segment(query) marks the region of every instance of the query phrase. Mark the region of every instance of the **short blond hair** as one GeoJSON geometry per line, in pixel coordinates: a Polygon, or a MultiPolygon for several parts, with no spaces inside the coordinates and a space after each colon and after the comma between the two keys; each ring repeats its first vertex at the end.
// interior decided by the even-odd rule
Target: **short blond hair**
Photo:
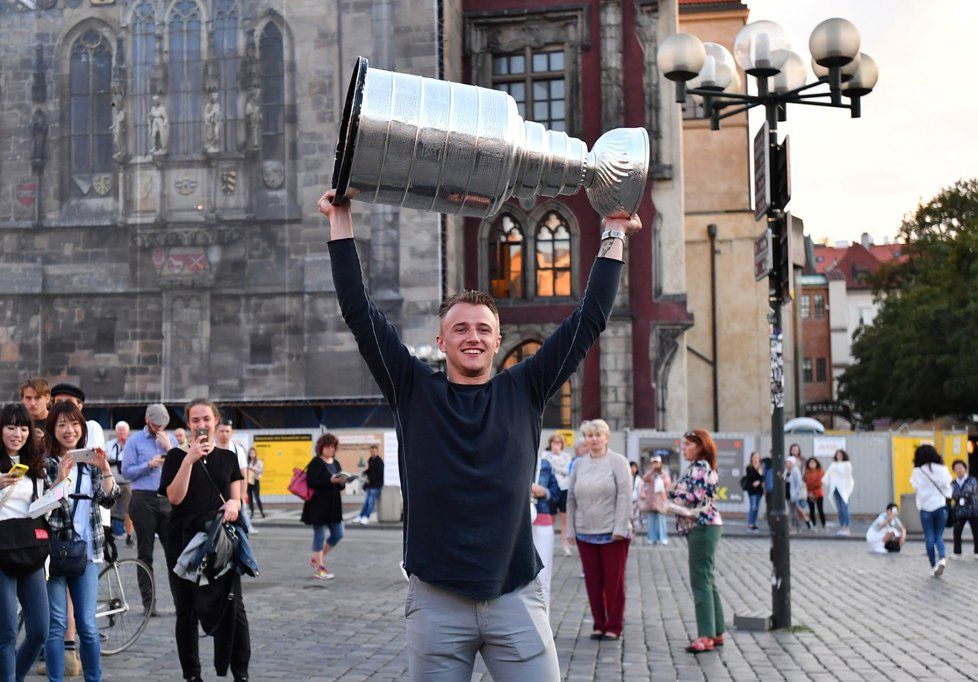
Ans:
{"type": "Polygon", "coordinates": [[[610,428],[607,422],[602,419],[595,419],[583,422],[579,430],[586,436],[592,433],[597,433],[610,438],[611,432],[610,428]]]}

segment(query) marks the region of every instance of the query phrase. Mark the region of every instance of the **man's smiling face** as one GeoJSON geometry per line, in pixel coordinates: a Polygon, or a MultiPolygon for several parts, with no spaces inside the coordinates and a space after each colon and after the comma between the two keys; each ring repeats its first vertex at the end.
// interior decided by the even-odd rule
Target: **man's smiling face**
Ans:
{"type": "Polygon", "coordinates": [[[491,373],[493,359],[500,346],[499,323],[492,311],[486,305],[465,303],[457,303],[446,312],[440,323],[440,333],[437,339],[439,349],[446,354],[447,373],[450,381],[465,383],[483,383],[488,380],[491,373]]]}

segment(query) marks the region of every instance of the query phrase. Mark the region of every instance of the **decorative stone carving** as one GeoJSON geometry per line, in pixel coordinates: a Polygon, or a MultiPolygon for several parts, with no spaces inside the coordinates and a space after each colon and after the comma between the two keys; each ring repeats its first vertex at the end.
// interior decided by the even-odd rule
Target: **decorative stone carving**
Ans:
{"type": "Polygon", "coordinates": [[[259,101],[259,92],[257,88],[252,88],[248,93],[244,111],[246,132],[245,139],[245,151],[257,152],[260,145],[260,140],[262,120],[262,113],[259,101]]]}
{"type": "Polygon", "coordinates": [[[601,52],[602,127],[603,130],[610,130],[623,125],[624,118],[622,54],[622,4],[616,0],[602,0],[600,12],[601,52]]]}
{"type": "Polygon", "coordinates": [[[154,229],[145,229],[138,232],[135,237],[137,245],[144,248],[151,247],[198,247],[216,245],[226,245],[239,242],[243,235],[243,229],[237,226],[218,225],[204,229],[195,227],[181,228],[173,228],[164,230],[154,229]]]}
{"type": "Polygon", "coordinates": [[[168,147],[169,125],[168,114],[159,94],[153,96],[152,100],[153,104],[149,112],[150,148],[151,153],[155,156],[160,155],[165,155],[168,147]]]}
{"type": "Polygon", "coordinates": [[[285,175],[283,165],[276,161],[267,161],[262,164],[262,176],[265,187],[273,190],[280,189],[284,184],[285,175]]]}
{"type": "Polygon", "coordinates": [[[221,150],[221,140],[222,114],[217,92],[212,92],[204,109],[204,127],[203,142],[206,154],[218,154],[221,150]]]}
{"type": "Polygon", "coordinates": [[[232,195],[236,192],[237,176],[237,170],[232,168],[226,168],[221,173],[220,178],[222,193],[227,196],[232,195]]]}

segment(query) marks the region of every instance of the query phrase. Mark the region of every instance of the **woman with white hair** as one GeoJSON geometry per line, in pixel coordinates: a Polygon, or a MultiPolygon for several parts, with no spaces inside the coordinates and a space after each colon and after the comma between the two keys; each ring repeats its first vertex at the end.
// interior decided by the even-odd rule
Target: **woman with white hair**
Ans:
{"type": "Polygon", "coordinates": [[[581,430],[588,447],[587,454],[576,460],[568,482],[567,516],[569,533],[575,537],[584,572],[585,582],[593,618],[592,639],[618,640],[622,634],[625,600],[625,568],[631,535],[631,484],[628,460],[622,455],[608,450],[610,428],[604,420],[596,419],[582,425],[581,430]]]}

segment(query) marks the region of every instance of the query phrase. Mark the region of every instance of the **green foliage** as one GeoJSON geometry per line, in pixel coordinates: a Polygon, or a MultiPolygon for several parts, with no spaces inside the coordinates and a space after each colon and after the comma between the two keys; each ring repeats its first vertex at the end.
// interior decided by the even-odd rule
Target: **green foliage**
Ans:
{"type": "Polygon", "coordinates": [[[840,378],[840,397],[851,404],[864,421],[885,417],[901,419],[927,419],[943,415],[961,417],[978,412],[978,179],[963,180],[946,189],[905,219],[899,232],[908,258],[904,262],[887,264],[872,277],[880,308],[872,326],[859,329],[852,347],[854,362],[840,378]]]}

